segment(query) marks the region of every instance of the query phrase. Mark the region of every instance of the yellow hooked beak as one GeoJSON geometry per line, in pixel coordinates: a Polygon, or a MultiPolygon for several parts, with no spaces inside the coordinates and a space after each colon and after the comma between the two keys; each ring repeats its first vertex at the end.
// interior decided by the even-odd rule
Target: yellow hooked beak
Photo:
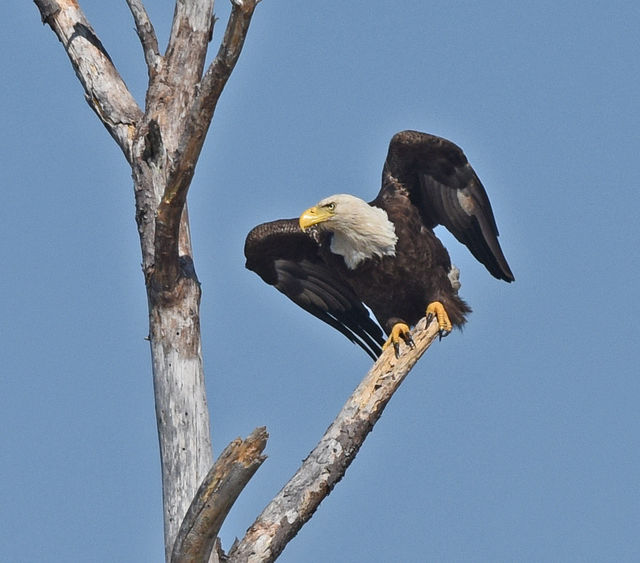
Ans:
{"type": "Polygon", "coordinates": [[[308,228],[314,225],[325,221],[331,218],[334,214],[330,208],[326,206],[319,207],[315,206],[303,212],[299,219],[299,225],[303,231],[308,228]]]}

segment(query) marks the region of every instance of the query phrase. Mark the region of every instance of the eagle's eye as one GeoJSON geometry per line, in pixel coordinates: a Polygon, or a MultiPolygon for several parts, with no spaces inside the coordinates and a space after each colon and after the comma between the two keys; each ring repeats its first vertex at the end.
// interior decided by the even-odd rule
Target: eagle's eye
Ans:
{"type": "Polygon", "coordinates": [[[328,203],[326,206],[329,211],[334,211],[336,206],[335,202],[330,202],[332,203],[328,203]]]}

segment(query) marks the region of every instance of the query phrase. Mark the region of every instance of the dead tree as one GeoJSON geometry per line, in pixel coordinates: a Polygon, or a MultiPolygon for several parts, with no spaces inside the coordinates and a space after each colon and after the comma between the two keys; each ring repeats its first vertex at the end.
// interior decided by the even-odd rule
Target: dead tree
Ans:
{"type": "Polygon", "coordinates": [[[259,0],[231,0],[232,8],[215,60],[205,69],[205,58],[214,27],[213,0],[177,0],[167,49],[161,54],[155,31],[141,0],[127,0],[143,50],[148,72],[148,86],[144,110],[138,106],[76,0],[34,0],[44,23],[48,24],[60,40],[84,89],[87,102],[119,146],[132,170],[136,219],[140,237],[143,272],[147,290],[152,367],[162,470],[165,546],[166,561],[199,562],[224,557],[231,561],[273,561],[344,474],[393,392],[436,335],[436,324],[415,333],[416,349],[397,360],[388,351],[378,360],[301,468],[252,525],[243,539],[234,545],[227,556],[213,548],[222,522],[241,490],[262,463],[267,437],[265,428],[258,428],[246,439],[232,442],[213,465],[213,458],[202,359],[199,309],[201,292],[193,264],[187,209],[187,194],[200,152],[220,95],[240,55],[253,13],[259,0]]]}

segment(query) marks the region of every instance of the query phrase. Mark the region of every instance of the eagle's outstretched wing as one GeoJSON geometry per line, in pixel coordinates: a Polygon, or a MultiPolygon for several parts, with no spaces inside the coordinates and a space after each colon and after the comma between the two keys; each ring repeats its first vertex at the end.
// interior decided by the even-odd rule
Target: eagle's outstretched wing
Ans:
{"type": "Polygon", "coordinates": [[[298,305],[315,316],[341,332],[350,340],[360,346],[375,360],[381,354],[381,346],[384,342],[382,330],[371,318],[367,310],[350,287],[337,278],[320,257],[318,245],[313,238],[301,230],[297,218],[264,223],[254,228],[247,236],[245,246],[246,267],[255,272],[267,283],[273,285],[298,305]]]}
{"type": "Polygon", "coordinates": [[[482,184],[459,147],[446,139],[415,131],[403,131],[393,136],[383,170],[382,189],[377,199],[383,199],[393,191],[405,189],[412,203],[418,207],[425,225],[431,229],[439,224],[444,226],[461,242],[467,246],[476,259],[482,263],[493,276],[508,282],[515,280],[498,242],[498,230],[488,197],[482,184]]]}

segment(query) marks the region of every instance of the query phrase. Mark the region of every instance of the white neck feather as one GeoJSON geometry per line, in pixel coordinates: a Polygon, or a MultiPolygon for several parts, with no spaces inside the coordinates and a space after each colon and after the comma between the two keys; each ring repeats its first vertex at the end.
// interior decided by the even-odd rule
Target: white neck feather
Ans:
{"type": "Polygon", "coordinates": [[[332,201],[336,203],[336,212],[332,219],[326,222],[324,226],[333,233],[330,249],[333,253],[343,256],[345,263],[349,269],[355,269],[362,261],[378,256],[395,255],[397,238],[394,225],[388,218],[387,213],[383,209],[371,206],[361,199],[347,195],[339,195],[323,200],[319,205],[327,201],[332,201]]]}

